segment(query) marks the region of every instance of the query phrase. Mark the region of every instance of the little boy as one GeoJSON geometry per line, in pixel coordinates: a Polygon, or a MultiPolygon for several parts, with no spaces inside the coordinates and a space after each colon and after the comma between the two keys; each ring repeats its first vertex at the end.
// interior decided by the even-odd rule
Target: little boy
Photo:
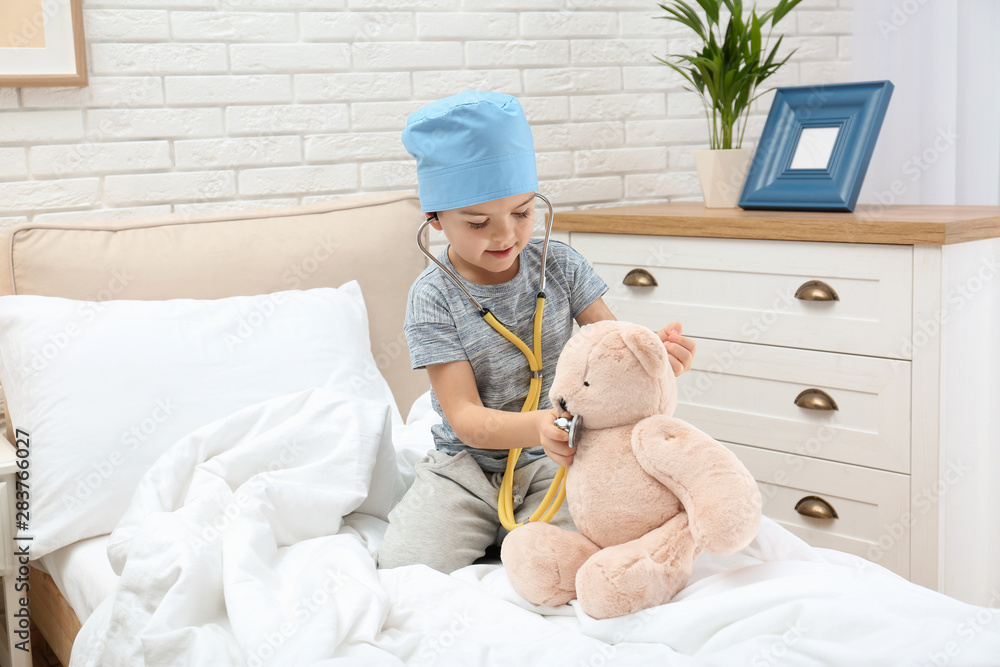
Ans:
{"type": "MultiPolygon", "coordinates": [[[[432,405],[443,421],[432,429],[436,449],[416,465],[413,485],[389,516],[389,526],[377,556],[380,568],[422,563],[446,573],[472,563],[491,546],[500,544],[508,531],[499,523],[497,501],[509,449],[522,448],[513,480],[514,519],[522,523],[538,506],[560,465],[571,466],[574,453],[566,433],[552,424],[559,415],[549,404],[548,395],[559,353],[572,333],[573,320],[582,325],[615,317],[601,299],[608,287],[584,258],[566,244],[550,240],[546,268],[545,302],[542,333],[543,381],[539,411],[520,412],[531,374],[524,355],[485,322],[463,291],[436,265],[425,270],[411,286],[404,327],[414,368],[426,367],[432,387],[432,405]]],[[[432,103],[410,115],[401,139],[416,160],[421,207],[435,229],[443,231],[450,245],[438,258],[476,299],[530,347],[543,239],[532,239],[535,222],[534,194],[538,186],[532,134],[517,98],[493,92],[468,91],[432,103]]],[[[682,336],[679,322],[660,330],[676,374],[689,370],[696,343],[682,336]]],[[[565,503],[550,523],[575,530],[565,503]]]]}

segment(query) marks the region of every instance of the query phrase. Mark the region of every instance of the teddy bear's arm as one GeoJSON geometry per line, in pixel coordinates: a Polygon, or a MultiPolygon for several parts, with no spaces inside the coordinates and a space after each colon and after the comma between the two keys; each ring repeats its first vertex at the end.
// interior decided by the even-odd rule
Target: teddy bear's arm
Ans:
{"type": "Polygon", "coordinates": [[[692,533],[697,543],[711,553],[731,553],[748,546],[758,531],[761,512],[761,495],[755,480],[734,454],[705,433],[684,421],[663,415],[655,415],[639,422],[632,431],[632,448],[639,465],[649,474],[673,492],[682,503],[688,515],[692,533]]]}

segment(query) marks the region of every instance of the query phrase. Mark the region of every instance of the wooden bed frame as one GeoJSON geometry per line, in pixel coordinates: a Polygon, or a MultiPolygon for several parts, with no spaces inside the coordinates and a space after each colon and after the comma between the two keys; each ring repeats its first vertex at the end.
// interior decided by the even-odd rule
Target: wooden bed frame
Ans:
{"type": "Polygon", "coordinates": [[[64,667],[68,665],[74,640],[81,627],[81,623],[73,610],[61,593],[50,575],[29,565],[29,580],[30,584],[29,611],[33,626],[37,628],[46,643],[64,667]]]}

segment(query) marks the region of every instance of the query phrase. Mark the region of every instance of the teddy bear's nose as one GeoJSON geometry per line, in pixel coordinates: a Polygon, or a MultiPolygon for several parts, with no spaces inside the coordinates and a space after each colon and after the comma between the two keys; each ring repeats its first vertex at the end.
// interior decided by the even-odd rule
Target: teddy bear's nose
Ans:
{"type": "Polygon", "coordinates": [[[558,401],[559,405],[563,411],[569,412],[564,398],[560,398],[558,401]]]}

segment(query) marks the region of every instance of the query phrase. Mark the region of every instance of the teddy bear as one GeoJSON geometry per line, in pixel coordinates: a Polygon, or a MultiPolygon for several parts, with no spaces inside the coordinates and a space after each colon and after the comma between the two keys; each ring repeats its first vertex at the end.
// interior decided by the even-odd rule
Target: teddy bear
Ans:
{"type": "Polygon", "coordinates": [[[568,341],[559,359],[549,395],[552,405],[580,418],[583,427],[578,434],[574,459],[566,474],[566,501],[579,533],[541,522],[527,523],[514,529],[501,544],[501,559],[513,588],[531,604],[557,607],[575,598],[584,612],[595,619],[612,618],[669,602],[687,583],[695,560],[701,551],[727,555],[748,546],[758,532],[761,514],[761,494],[753,477],[734,454],[704,432],[672,416],[678,401],[677,383],[663,342],[648,327],[612,320],[585,325],[568,341]]]}

